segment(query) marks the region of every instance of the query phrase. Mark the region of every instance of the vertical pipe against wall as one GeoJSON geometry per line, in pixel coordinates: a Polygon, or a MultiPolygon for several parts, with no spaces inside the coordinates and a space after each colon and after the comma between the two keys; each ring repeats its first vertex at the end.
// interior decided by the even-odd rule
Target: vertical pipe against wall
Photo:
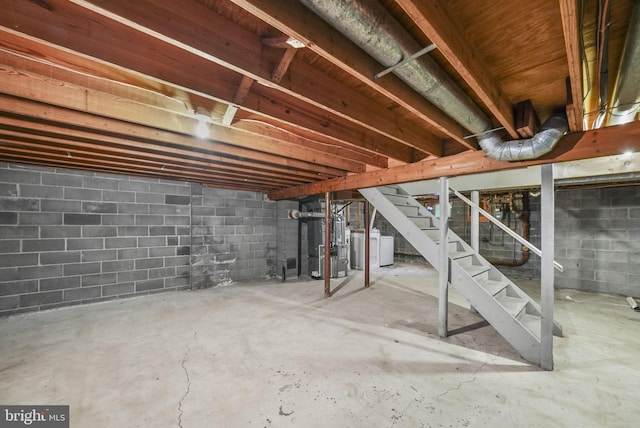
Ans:
{"type": "Polygon", "coordinates": [[[330,297],[331,293],[330,285],[331,273],[331,233],[331,196],[330,192],[325,192],[325,216],[324,259],[324,297],[330,297]]]}
{"type": "Polygon", "coordinates": [[[553,370],[553,329],[554,307],[554,217],[554,189],[553,164],[546,164],[541,166],[541,249],[542,253],[541,260],[541,330],[540,334],[541,342],[540,350],[541,368],[548,370],[553,370]]]}
{"type": "Polygon", "coordinates": [[[448,223],[449,217],[448,213],[449,203],[449,196],[448,177],[440,177],[440,192],[439,199],[440,217],[439,256],[440,260],[439,267],[439,324],[438,331],[440,337],[447,337],[448,333],[448,284],[449,280],[448,239],[448,223]]]}
{"type": "MultiPolygon", "coordinates": [[[[470,206],[470,243],[472,248],[478,252],[479,250],[479,213],[478,209],[473,206],[470,206]]],[[[471,200],[474,204],[479,205],[479,191],[475,190],[471,192],[471,200]]]]}
{"type": "Polygon", "coordinates": [[[369,288],[370,282],[370,219],[369,215],[370,207],[369,201],[367,199],[364,206],[365,231],[364,242],[364,286],[369,288]]]}

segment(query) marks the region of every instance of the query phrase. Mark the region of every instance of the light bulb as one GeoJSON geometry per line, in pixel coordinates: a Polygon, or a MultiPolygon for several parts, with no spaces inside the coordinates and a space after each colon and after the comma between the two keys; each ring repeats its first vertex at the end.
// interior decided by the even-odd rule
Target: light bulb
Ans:
{"type": "Polygon", "coordinates": [[[195,130],[196,134],[198,137],[203,139],[208,137],[209,133],[209,129],[208,124],[204,121],[199,121],[197,126],[195,130]]]}

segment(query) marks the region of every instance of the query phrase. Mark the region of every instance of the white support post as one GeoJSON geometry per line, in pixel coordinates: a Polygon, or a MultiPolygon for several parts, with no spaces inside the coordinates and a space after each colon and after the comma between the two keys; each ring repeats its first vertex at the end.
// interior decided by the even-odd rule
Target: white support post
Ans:
{"type": "Polygon", "coordinates": [[[448,238],[449,216],[448,212],[449,204],[449,194],[448,177],[440,177],[440,189],[439,202],[440,220],[439,269],[439,323],[438,332],[440,337],[448,337],[448,293],[449,271],[448,248],[448,238]]]}
{"type": "MultiPolygon", "coordinates": [[[[473,249],[477,252],[479,252],[479,212],[477,208],[473,206],[470,206],[470,244],[473,249]]],[[[475,190],[471,192],[471,200],[474,204],[479,205],[479,191],[475,190]]]]}
{"type": "Polygon", "coordinates": [[[546,164],[541,166],[541,249],[542,253],[541,262],[541,329],[540,366],[547,370],[553,370],[553,335],[554,303],[554,213],[554,204],[555,200],[554,191],[553,164],[546,164]]]}

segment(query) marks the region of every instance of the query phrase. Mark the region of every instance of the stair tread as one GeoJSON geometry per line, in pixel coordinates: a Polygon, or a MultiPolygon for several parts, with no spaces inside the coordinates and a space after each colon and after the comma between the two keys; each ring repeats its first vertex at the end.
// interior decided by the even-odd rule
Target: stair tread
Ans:
{"type": "Polygon", "coordinates": [[[477,265],[469,265],[467,266],[462,266],[463,270],[467,272],[470,276],[475,276],[484,272],[488,271],[490,268],[489,266],[477,265]]]}
{"type": "Polygon", "coordinates": [[[539,341],[540,339],[541,318],[539,316],[524,314],[518,319],[525,327],[528,331],[529,330],[539,341]]]}
{"type": "Polygon", "coordinates": [[[486,279],[478,280],[478,282],[490,295],[494,296],[507,287],[509,283],[501,281],[490,280],[486,279]]]}
{"type": "Polygon", "coordinates": [[[516,297],[504,296],[498,299],[498,300],[505,309],[514,316],[517,316],[525,307],[527,303],[527,300],[516,297]]]}
{"type": "Polygon", "coordinates": [[[448,254],[451,259],[459,259],[461,258],[470,256],[474,254],[473,252],[463,251],[453,251],[448,254]]]}

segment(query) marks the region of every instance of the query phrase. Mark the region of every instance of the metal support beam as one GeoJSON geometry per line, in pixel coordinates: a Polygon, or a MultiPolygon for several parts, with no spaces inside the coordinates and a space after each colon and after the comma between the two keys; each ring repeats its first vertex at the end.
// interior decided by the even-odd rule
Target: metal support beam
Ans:
{"type": "Polygon", "coordinates": [[[370,210],[370,204],[367,199],[364,206],[365,229],[364,258],[364,285],[367,289],[370,285],[370,231],[371,223],[369,214],[370,210]]]}
{"type": "Polygon", "coordinates": [[[449,271],[448,246],[448,223],[449,217],[448,213],[449,199],[448,177],[440,177],[440,185],[439,206],[440,210],[439,262],[439,324],[438,331],[440,337],[448,337],[448,293],[449,271]]]}
{"type": "Polygon", "coordinates": [[[324,297],[331,297],[331,287],[330,283],[331,277],[331,206],[331,192],[325,192],[325,218],[324,261],[324,297]]]}
{"type": "Polygon", "coordinates": [[[547,370],[553,370],[553,329],[554,307],[554,266],[553,262],[554,256],[554,191],[553,164],[544,164],[541,169],[541,247],[542,251],[541,262],[541,329],[540,366],[547,370]]]}

